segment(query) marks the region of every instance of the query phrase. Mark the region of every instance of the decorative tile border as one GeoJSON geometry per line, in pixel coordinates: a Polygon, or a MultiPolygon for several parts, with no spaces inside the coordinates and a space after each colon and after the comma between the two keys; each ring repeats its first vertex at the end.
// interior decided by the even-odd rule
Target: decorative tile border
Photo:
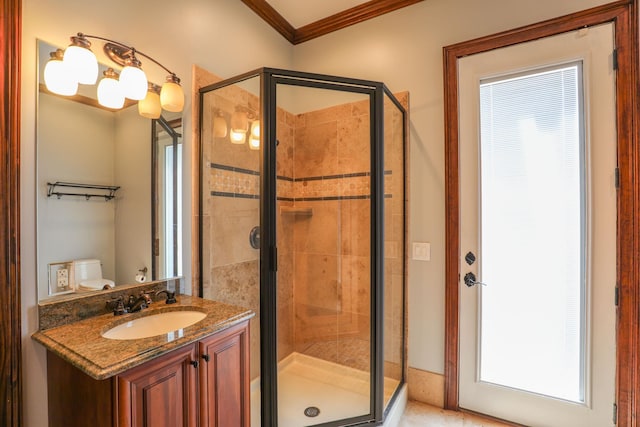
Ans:
{"type": "MultiPolygon", "coordinates": [[[[282,195],[277,200],[294,202],[299,201],[342,200],[370,199],[370,172],[357,172],[353,173],[295,178],[277,175],[277,192],[282,195]]],[[[260,172],[258,171],[219,164],[211,163],[210,186],[211,196],[253,199],[259,199],[260,172]]],[[[385,177],[392,175],[392,171],[386,169],[384,173],[385,177]]],[[[385,194],[384,198],[391,198],[393,194],[385,194]]]]}
{"type": "Polygon", "coordinates": [[[231,192],[211,191],[211,192],[211,196],[224,197],[234,198],[253,199],[259,199],[260,197],[259,195],[255,194],[233,193],[231,192]]]}
{"type": "Polygon", "coordinates": [[[258,171],[230,166],[214,163],[212,162],[210,165],[212,169],[217,169],[235,172],[246,174],[259,176],[260,172],[258,171]]]}

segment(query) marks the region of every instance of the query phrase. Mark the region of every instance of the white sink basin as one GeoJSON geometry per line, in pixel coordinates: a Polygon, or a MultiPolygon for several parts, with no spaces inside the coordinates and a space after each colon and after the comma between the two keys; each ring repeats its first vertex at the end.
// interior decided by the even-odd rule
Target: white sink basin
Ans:
{"type": "Polygon", "coordinates": [[[127,340],[145,338],[160,335],[179,330],[194,324],[206,317],[205,313],[198,311],[170,311],[141,317],[113,327],[102,334],[104,338],[112,339],[127,340]]]}

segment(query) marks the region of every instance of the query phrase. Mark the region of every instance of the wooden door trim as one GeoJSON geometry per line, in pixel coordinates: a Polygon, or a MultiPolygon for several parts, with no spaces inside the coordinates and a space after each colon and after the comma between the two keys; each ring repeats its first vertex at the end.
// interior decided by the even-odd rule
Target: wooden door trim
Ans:
{"type": "Polygon", "coordinates": [[[20,290],[20,211],[19,207],[20,195],[19,183],[20,179],[19,157],[20,151],[20,80],[21,54],[21,21],[22,9],[21,0],[4,0],[0,12],[0,109],[0,347],[0,413],[0,425],[14,427],[21,425],[21,313],[20,290]]]}
{"type": "Polygon", "coordinates": [[[616,80],[616,105],[618,164],[620,171],[620,186],[617,199],[618,218],[617,225],[617,283],[620,297],[617,313],[617,370],[616,393],[619,427],[635,426],[636,409],[640,403],[640,365],[638,344],[640,340],[640,317],[636,310],[640,305],[640,268],[635,267],[634,260],[640,259],[640,222],[634,219],[634,207],[640,204],[640,183],[635,182],[640,175],[640,152],[635,148],[638,141],[638,65],[638,29],[637,0],[623,0],[513,30],[449,46],[444,48],[445,142],[446,261],[445,273],[445,408],[459,410],[459,277],[460,269],[459,176],[458,67],[457,60],[462,57],[583,28],[610,22],[614,22],[618,64],[616,80]]]}

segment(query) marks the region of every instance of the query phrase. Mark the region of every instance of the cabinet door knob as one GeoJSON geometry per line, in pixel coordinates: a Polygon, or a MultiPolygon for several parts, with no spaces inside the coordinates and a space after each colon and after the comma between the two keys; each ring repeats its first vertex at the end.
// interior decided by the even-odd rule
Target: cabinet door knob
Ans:
{"type": "Polygon", "coordinates": [[[194,360],[189,363],[195,368],[197,368],[199,364],[200,363],[196,360],[194,360]]]}
{"type": "Polygon", "coordinates": [[[207,362],[211,361],[210,360],[210,356],[208,354],[204,354],[203,356],[202,354],[202,359],[203,359],[207,362]]]}

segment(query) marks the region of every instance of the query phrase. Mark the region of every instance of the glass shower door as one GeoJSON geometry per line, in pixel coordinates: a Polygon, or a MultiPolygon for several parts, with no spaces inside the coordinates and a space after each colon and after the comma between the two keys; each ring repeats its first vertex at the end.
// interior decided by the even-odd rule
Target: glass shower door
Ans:
{"type": "Polygon", "coordinates": [[[324,424],[371,415],[371,255],[371,154],[370,95],[326,89],[277,84],[276,137],[277,202],[276,213],[278,258],[277,289],[278,337],[278,427],[295,427],[324,424]]]}
{"type": "Polygon", "coordinates": [[[252,426],[260,426],[260,332],[260,260],[259,237],[261,193],[260,181],[261,167],[260,151],[251,146],[251,126],[258,122],[260,107],[260,76],[221,86],[202,94],[201,103],[201,208],[200,213],[201,245],[201,297],[251,309],[257,315],[250,320],[250,350],[251,412],[252,426]]]}

